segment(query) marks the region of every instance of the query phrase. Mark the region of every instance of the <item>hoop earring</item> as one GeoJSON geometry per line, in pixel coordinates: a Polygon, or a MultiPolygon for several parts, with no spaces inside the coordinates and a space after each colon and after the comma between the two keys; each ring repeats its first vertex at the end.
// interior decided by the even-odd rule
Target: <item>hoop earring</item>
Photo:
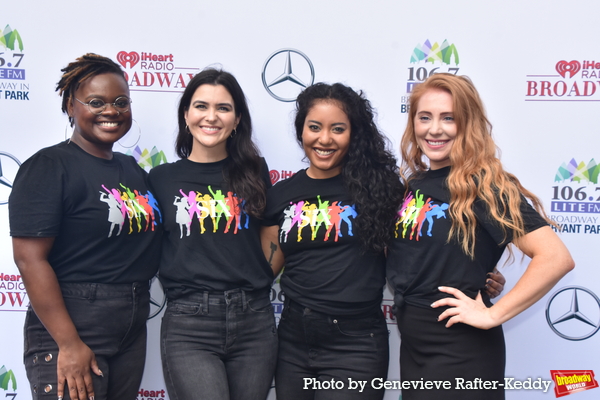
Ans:
{"type": "Polygon", "coordinates": [[[68,123],[65,126],[64,132],[64,136],[65,140],[68,140],[67,144],[69,144],[71,141],[71,137],[73,134],[74,130],[72,126],[71,127],[70,122],[66,122],[68,123]],[[71,132],[69,136],[68,132],[69,126],[71,128],[71,132]]]}
{"type": "Polygon", "coordinates": [[[232,134],[231,132],[230,137],[232,137],[232,138],[237,134],[237,130],[235,128],[232,130],[232,134]]]}
{"type": "Polygon", "coordinates": [[[125,148],[131,148],[137,145],[141,137],[141,128],[140,126],[135,119],[132,119],[133,123],[134,122],[138,129],[138,134],[137,138],[133,144],[131,145],[125,145],[120,142],[124,138],[131,132],[131,128],[120,140],[116,142],[122,147],[125,148]]]}

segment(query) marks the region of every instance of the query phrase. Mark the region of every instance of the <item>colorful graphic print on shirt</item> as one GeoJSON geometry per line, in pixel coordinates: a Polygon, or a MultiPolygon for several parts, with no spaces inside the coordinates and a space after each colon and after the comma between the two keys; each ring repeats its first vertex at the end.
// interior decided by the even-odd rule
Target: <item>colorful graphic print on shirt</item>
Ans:
{"type": "Polygon", "coordinates": [[[210,217],[213,227],[212,232],[214,233],[218,231],[221,220],[225,221],[223,233],[230,233],[234,220],[233,233],[237,234],[239,229],[249,229],[250,216],[243,209],[245,200],[239,198],[233,193],[228,191],[225,196],[221,190],[213,191],[212,186],[207,186],[210,194],[197,191],[189,191],[187,193],[180,189],[181,196],[176,196],[173,204],[176,208],[176,221],[180,228],[180,238],[183,238],[185,231],[185,236],[190,236],[192,223],[196,218],[199,224],[201,234],[206,233],[205,220],[210,217]],[[245,217],[244,223],[242,224],[243,217],[245,217]]]}
{"type": "Polygon", "coordinates": [[[330,204],[330,201],[321,201],[320,196],[317,196],[318,204],[311,203],[308,201],[300,201],[296,203],[290,202],[290,206],[286,207],[284,211],[284,220],[280,230],[280,242],[283,243],[287,242],[289,234],[293,227],[297,226],[297,242],[303,241],[303,231],[305,227],[310,226],[310,238],[314,241],[320,228],[325,228],[324,241],[328,241],[332,235],[332,231],[335,227],[335,232],[334,241],[337,242],[339,237],[343,237],[341,230],[342,224],[347,224],[347,234],[353,237],[352,228],[352,222],[356,218],[357,213],[354,205],[345,205],[341,202],[335,201],[330,204]]]}
{"type": "Polygon", "coordinates": [[[108,238],[113,235],[115,228],[119,227],[115,236],[119,236],[121,232],[126,219],[129,223],[129,230],[128,234],[132,234],[134,227],[134,222],[137,227],[137,232],[142,232],[142,224],[144,231],[148,231],[149,227],[154,232],[154,227],[157,223],[155,219],[155,210],[158,215],[160,223],[163,220],[156,200],[150,191],[143,193],[137,190],[133,190],[120,183],[121,189],[114,188],[110,189],[102,185],[104,191],[100,191],[100,201],[107,203],[109,209],[108,220],[111,224],[109,229],[108,238]]]}
{"type": "Polygon", "coordinates": [[[411,190],[405,198],[401,207],[398,213],[398,219],[396,223],[395,237],[397,238],[401,230],[402,238],[406,238],[407,232],[410,229],[409,239],[418,241],[423,233],[425,222],[427,222],[427,236],[431,237],[435,220],[442,218],[446,218],[446,211],[450,206],[446,203],[434,204],[430,197],[424,201],[424,195],[417,190],[415,195],[411,190]]]}

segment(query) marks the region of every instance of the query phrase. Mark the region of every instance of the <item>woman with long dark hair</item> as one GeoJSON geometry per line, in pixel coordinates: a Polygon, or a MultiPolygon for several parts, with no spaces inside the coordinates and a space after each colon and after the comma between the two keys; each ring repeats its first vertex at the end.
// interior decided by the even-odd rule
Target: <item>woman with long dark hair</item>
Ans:
{"type": "Polygon", "coordinates": [[[78,58],[63,69],[57,89],[62,97],[62,111],[68,115],[73,134],[69,140],[39,151],[22,165],[15,180],[9,202],[10,226],[15,260],[23,278],[31,305],[28,309],[25,324],[25,367],[34,399],[52,397],[78,400],[135,399],[141,382],[146,355],[146,321],[149,311],[149,281],[156,273],[161,228],[152,214],[156,210],[145,210],[142,206],[152,196],[146,184],[146,175],[133,158],[113,151],[113,145],[128,132],[132,123],[130,92],[123,72],[118,64],[105,57],[90,53],[78,58]]]}
{"type": "Polygon", "coordinates": [[[300,399],[382,399],[384,390],[375,390],[369,385],[373,378],[386,379],[388,364],[388,330],[381,310],[382,290],[385,283],[385,246],[393,231],[394,221],[402,190],[397,173],[396,160],[386,148],[386,140],[375,125],[372,107],[363,95],[340,83],[332,85],[321,83],[306,88],[298,97],[295,122],[296,136],[309,162],[309,167],[269,189],[262,244],[275,272],[279,272],[285,259],[285,268],[280,282],[285,295],[285,305],[279,326],[279,352],[276,376],[277,400],[300,399]],[[369,382],[363,390],[349,388],[349,380],[369,382]],[[332,380],[343,383],[344,388],[320,389],[323,383],[330,386],[332,380]]]}
{"type": "Polygon", "coordinates": [[[522,186],[516,177],[503,169],[491,133],[491,128],[478,93],[469,79],[449,74],[435,74],[411,92],[409,119],[401,144],[402,161],[401,174],[408,188],[400,209],[395,238],[391,241],[388,253],[388,278],[395,291],[394,299],[401,339],[401,380],[451,381],[451,388],[437,389],[403,388],[402,399],[503,399],[505,352],[502,324],[532,305],[550,290],[574,265],[568,250],[550,227],[538,197],[522,186]],[[509,243],[531,258],[526,271],[514,287],[492,306],[480,283],[494,267],[509,243]],[[458,382],[478,382],[485,382],[469,391],[460,388],[458,382]]]}
{"type": "Polygon", "coordinates": [[[235,78],[229,72],[208,68],[196,75],[188,84],[180,100],[178,111],[179,128],[175,148],[181,160],[156,167],[150,172],[149,181],[163,212],[164,236],[159,275],[168,299],[161,329],[161,350],[164,376],[170,398],[174,400],[191,399],[264,400],[269,392],[276,361],[277,340],[273,309],[270,302],[270,289],[273,279],[273,273],[262,252],[259,233],[260,221],[266,202],[266,189],[270,184],[268,169],[252,140],[252,124],[244,93],[235,78]]]}

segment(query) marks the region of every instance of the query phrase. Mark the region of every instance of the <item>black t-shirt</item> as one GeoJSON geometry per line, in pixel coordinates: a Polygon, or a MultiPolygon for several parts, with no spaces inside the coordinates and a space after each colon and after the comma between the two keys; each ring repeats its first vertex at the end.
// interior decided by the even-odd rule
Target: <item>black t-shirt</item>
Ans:
{"type": "Polygon", "coordinates": [[[380,305],[382,298],[382,289],[385,284],[385,259],[383,253],[361,253],[361,246],[356,232],[351,229],[357,215],[356,208],[343,184],[341,175],[327,179],[313,179],[307,176],[305,169],[290,178],[277,184],[268,191],[267,208],[264,225],[279,225],[279,241],[285,257],[285,268],[280,283],[286,296],[302,305],[323,313],[334,315],[349,315],[367,312],[380,305]]]}
{"type": "MultiPolygon", "coordinates": [[[[161,165],[151,170],[149,177],[150,185],[157,198],[163,212],[164,234],[163,248],[159,276],[170,300],[199,291],[224,291],[239,288],[249,291],[265,289],[271,286],[274,277],[271,269],[263,254],[260,242],[260,221],[246,213],[241,208],[244,201],[231,192],[224,181],[223,170],[229,159],[213,163],[198,163],[183,159],[174,163],[161,165]]],[[[263,179],[267,187],[271,185],[266,164],[263,160],[263,179]]]]}
{"type": "MultiPolygon", "coordinates": [[[[387,277],[394,289],[396,306],[401,306],[403,302],[416,306],[429,308],[433,301],[450,296],[437,290],[438,286],[447,286],[457,288],[473,299],[481,289],[485,302],[490,304],[483,290],[487,273],[493,270],[512,237],[510,232],[505,233],[490,215],[486,204],[481,201],[475,202],[474,209],[477,220],[475,250],[473,259],[464,253],[461,246],[454,237],[448,244],[448,235],[452,222],[449,212],[450,194],[446,182],[451,167],[427,171],[421,177],[410,182],[408,193],[401,206],[395,234],[388,249],[387,268],[387,277]]],[[[548,224],[523,198],[521,209],[525,225],[525,231],[530,232],[548,224]]]]}
{"type": "Polygon", "coordinates": [[[140,168],[132,157],[117,153],[109,160],[94,157],[83,150],[73,142],[65,142],[42,150],[23,163],[16,176],[9,201],[10,228],[12,237],[54,237],[55,241],[47,259],[61,282],[127,283],[150,280],[155,274],[158,267],[160,235],[162,230],[156,202],[146,183],[147,173],[140,168]]]}

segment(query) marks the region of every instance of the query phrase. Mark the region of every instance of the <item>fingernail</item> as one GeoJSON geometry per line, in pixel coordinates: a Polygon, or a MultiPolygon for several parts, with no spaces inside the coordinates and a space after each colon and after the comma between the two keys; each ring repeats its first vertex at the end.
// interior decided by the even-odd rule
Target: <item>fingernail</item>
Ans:
{"type": "Polygon", "coordinates": [[[491,280],[487,280],[486,282],[487,284],[491,284],[491,280]]]}
{"type": "Polygon", "coordinates": [[[104,377],[103,373],[100,369],[99,371],[101,377],[104,377]]]}
{"type": "Polygon", "coordinates": [[[435,302],[431,304],[431,307],[434,307],[435,306],[435,302]]]}
{"type": "Polygon", "coordinates": [[[57,399],[58,400],[63,400],[63,397],[62,396],[58,396],[57,399]]]}
{"type": "Polygon", "coordinates": [[[485,291],[486,290],[490,289],[489,288],[487,284],[484,286],[485,291]]]}
{"type": "Polygon", "coordinates": [[[94,396],[90,396],[89,399],[90,400],[95,400],[94,396]]]}

